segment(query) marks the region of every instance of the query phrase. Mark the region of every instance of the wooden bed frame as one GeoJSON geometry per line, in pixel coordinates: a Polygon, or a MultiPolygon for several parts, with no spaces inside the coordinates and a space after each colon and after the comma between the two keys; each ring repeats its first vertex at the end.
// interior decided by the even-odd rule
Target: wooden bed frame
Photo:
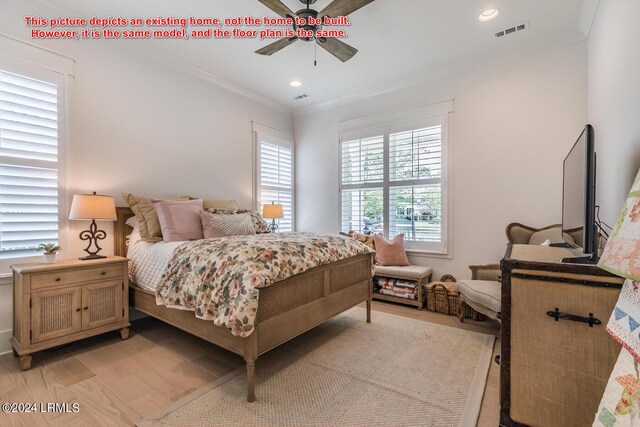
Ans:
{"type": "MultiPolygon", "coordinates": [[[[255,400],[255,362],[259,356],[322,323],[332,317],[366,300],[367,322],[371,322],[372,277],[372,257],[368,255],[359,255],[345,260],[318,267],[276,283],[270,287],[259,290],[259,304],[254,331],[249,337],[243,338],[232,335],[228,328],[216,326],[211,322],[196,318],[193,312],[167,308],[156,304],[154,294],[137,286],[133,281],[129,281],[130,291],[130,305],[140,311],[244,357],[247,369],[247,399],[250,403],[255,400]]],[[[114,230],[115,240],[115,255],[126,257],[127,252],[126,238],[132,230],[125,221],[134,215],[130,208],[117,208],[117,219],[114,230]]]]}

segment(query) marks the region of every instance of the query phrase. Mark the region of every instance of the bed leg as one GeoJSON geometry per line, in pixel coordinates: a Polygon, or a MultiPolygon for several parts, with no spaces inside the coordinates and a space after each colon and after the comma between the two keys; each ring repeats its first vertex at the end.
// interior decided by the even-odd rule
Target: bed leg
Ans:
{"type": "Polygon", "coordinates": [[[246,361],[247,373],[247,402],[255,402],[255,360],[253,361],[246,361]]]}
{"type": "Polygon", "coordinates": [[[372,303],[371,299],[367,299],[366,302],[366,313],[367,317],[366,321],[367,323],[371,323],[371,309],[372,303]]]}

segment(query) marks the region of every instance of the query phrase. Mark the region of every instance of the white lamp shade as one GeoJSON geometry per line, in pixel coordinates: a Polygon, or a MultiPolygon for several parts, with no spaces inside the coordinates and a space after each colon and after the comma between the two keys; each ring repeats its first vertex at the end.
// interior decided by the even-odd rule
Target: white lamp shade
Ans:
{"type": "Polygon", "coordinates": [[[284,217],[283,210],[283,205],[281,204],[268,204],[263,206],[263,218],[269,218],[273,219],[278,218],[282,218],[284,217]]]}
{"type": "Polygon", "coordinates": [[[69,216],[69,220],[95,220],[114,221],[117,219],[114,199],[110,196],[98,195],[81,194],[79,195],[74,195],[69,216]]]}

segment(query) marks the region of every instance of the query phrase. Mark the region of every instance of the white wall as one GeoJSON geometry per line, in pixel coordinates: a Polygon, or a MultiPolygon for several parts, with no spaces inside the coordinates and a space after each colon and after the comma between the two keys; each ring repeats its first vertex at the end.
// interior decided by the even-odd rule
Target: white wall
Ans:
{"type": "MultiPolygon", "coordinates": [[[[76,59],[75,74],[69,108],[70,133],[67,148],[69,155],[67,170],[69,200],[73,193],[94,191],[115,196],[118,204],[125,205],[118,193],[126,191],[144,195],[161,196],[189,194],[200,197],[236,199],[240,205],[249,207],[252,203],[252,119],[285,130],[292,131],[291,115],[263,105],[136,53],[129,48],[123,48],[119,41],[43,41],[37,43],[76,59]]],[[[27,33],[22,23],[25,15],[57,16],[54,12],[44,11],[45,4],[37,1],[2,0],[0,31],[23,39],[27,33]]],[[[0,350],[9,350],[1,332],[11,328],[3,314],[11,312],[11,298],[7,298],[5,285],[0,285],[0,350]]],[[[89,224],[71,223],[64,257],[74,257],[82,254],[82,247],[76,234],[89,224]]],[[[101,223],[110,235],[103,245],[106,254],[113,253],[112,224],[101,223]]],[[[0,273],[8,273],[7,262],[0,273]]]]}
{"type": "MultiPolygon", "coordinates": [[[[137,53],[129,40],[62,41],[38,40],[37,44],[74,58],[76,62],[68,115],[70,130],[66,148],[70,157],[66,168],[69,194],[92,191],[115,196],[118,205],[125,206],[119,192],[126,191],[144,195],[163,196],[189,194],[200,197],[236,199],[240,205],[248,207],[252,205],[252,119],[284,130],[292,131],[292,119],[289,111],[280,112],[137,53]]],[[[56,11],[48,9],[45,3],[34,0],[25,1],[3,0],[0,21],[2,32],[25,40],[29,32],[22,21],[26,15],[56,16],[56,11]]],[[[66,257],[81,254],[82,246],[74,236],[88,224],[72,223],[66,257]]],[[[113,246],[110,240],[104,246],[108,253],[113,246]]]]}
{"type": "Polygon", "coordinates": [[[300,230],[339,231],[338,154],[337,124],[345,121],[431,103],[445,99],[455,99],[452,148],[453,162],[453,257],[449,259],[411,256],[412,262],[432,266],[437,277],[445,273],[452,273],[459,277],[469,277],[468,264],[498,262],[504,253],[506,241],[504,230],[508,223],[516,221],[537,227],[561,221],[562,161],[586,123],[586,43],[574,44],[517,58],[512,60],[332,109],[296,117],[294,123],[297,148],[297,223],[300,230]]]}
{"type": "Polygon", "coordinates": [[[601,208],[601,219],[613,226],[640,165],[640,52],[637,45],[640,40],[640,28],[637,21],[640,16],[640,3],[636,0],[601,0],[588,42],[588,116],[596,131],[597,167],[597,201],[601,208]]]}

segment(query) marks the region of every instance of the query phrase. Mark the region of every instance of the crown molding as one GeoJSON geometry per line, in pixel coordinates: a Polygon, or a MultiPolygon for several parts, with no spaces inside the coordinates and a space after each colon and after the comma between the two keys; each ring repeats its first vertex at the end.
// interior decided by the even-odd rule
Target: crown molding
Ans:
{"type": "MultiPolygon", "coordinates": [[[[227,80],[213,73],[207,71],[172,54],[157,48],[148,43],[140,41],[135,47],[133,43],[122,43],[121,47],[131,52],[138,54],[181,72],[205,81],[223,89],[241,96],[267,107],[287,115],[292,115],[293,110],[292,108],[250,90],[242,86],[227,80]]],[[[57,12],[61,14],[68,15],[84,16],[83,14],[73,9],[58,3],[54,0],[38,0],[38,2],[49,7],[57,12]]]]}
{"type": "Polygon", "coordinates": [[[292,115],[293,111],[292,108],[282,104],[220,77],[184,60],[178,58],[172,54],[166,52],[146,43],[141,43],[142,48],[137,48],[132,45],[124,47],[133,52],[144,56],[150,59],[177,70],[212,84],[263,105],[286,115],[292,115]]]}

